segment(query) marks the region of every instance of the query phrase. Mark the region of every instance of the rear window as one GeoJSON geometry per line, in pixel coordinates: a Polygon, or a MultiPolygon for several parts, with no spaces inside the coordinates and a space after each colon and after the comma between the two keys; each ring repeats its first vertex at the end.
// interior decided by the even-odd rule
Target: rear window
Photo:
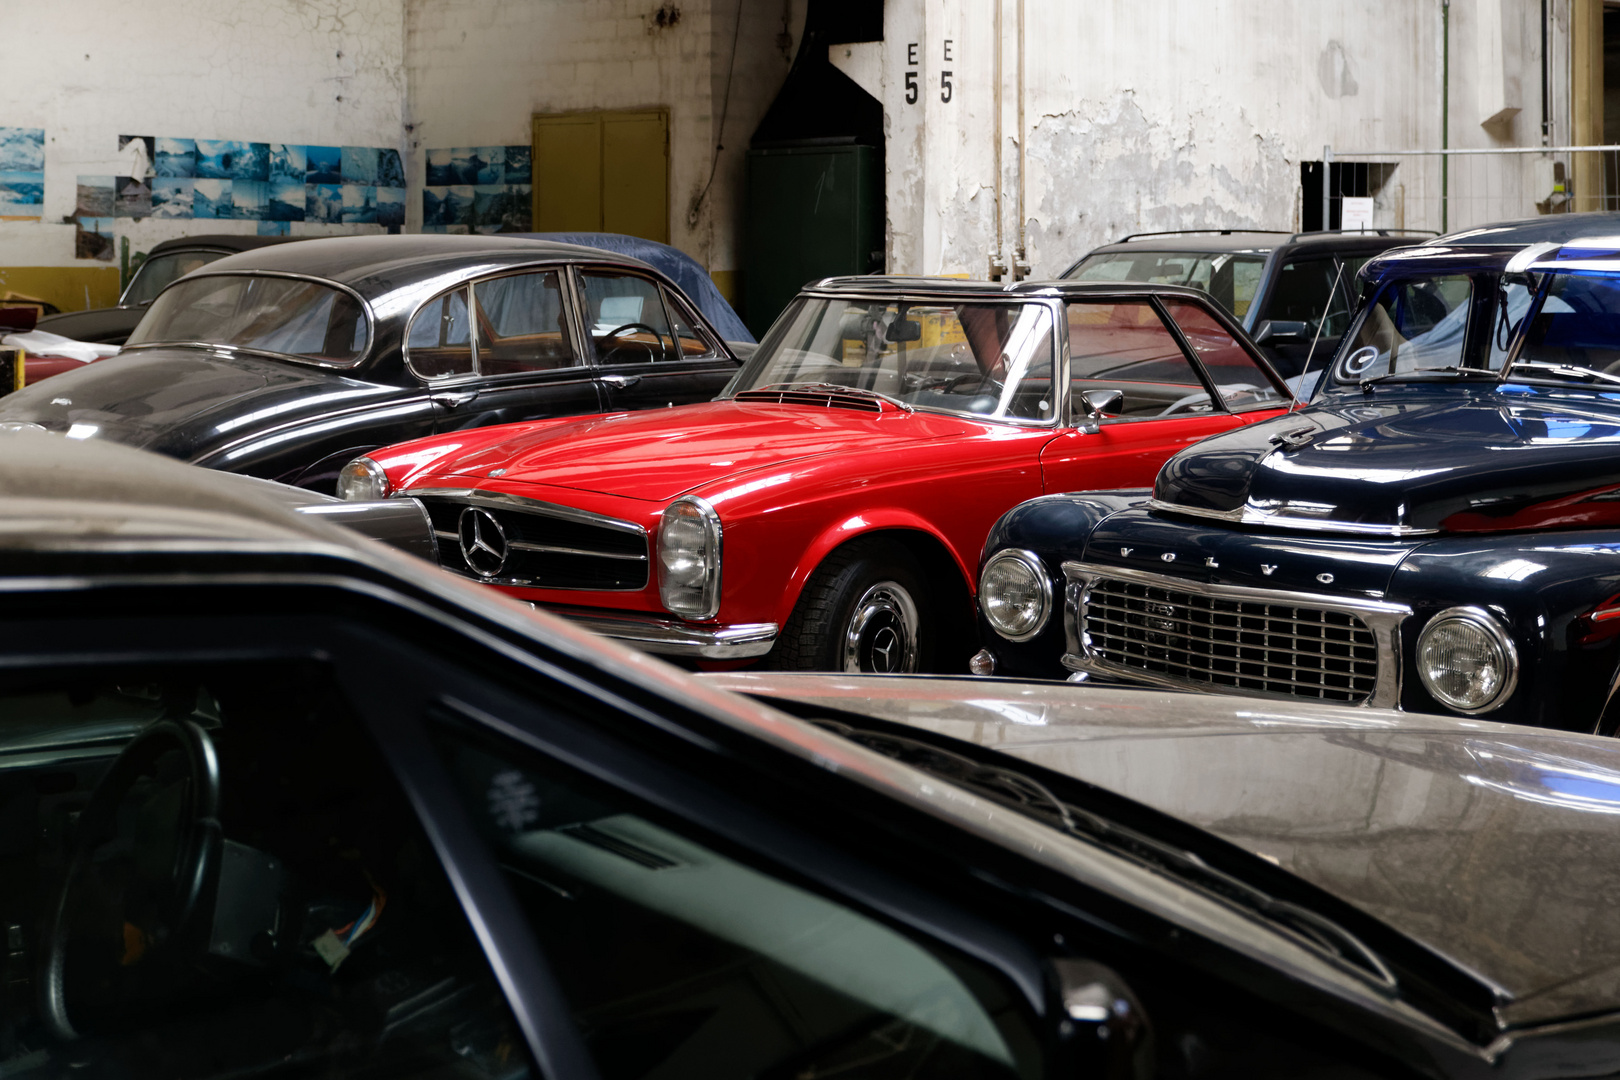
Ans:
{"type": "Polygon", "coordinates": [[[350,294],[318,281],[274,276],[244,275],[209,275],[178,282],[158,297],[127,342],[127,346],[167,343],[201,343],[262,351],[317,363],[347,365],[358,361],[366,350],[370,333],[362,304],[350,294]]]}
{"type": "Polygon", "coordinates": [[[1201,289],[1240,320],[1247,315],[1258,288],[1266,257],[1266,253],[1180,252],[1160,251],[1101,252],[1088,256],[1067,276],[1071,279],[1085,281],[1126,281],[1186,286],[1201,289]]]}

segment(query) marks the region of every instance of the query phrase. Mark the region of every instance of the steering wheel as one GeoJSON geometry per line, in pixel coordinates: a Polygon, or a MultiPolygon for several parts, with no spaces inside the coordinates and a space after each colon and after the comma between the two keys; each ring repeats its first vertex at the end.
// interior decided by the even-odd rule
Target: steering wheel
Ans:
{"type": "MultiPolygon", "coordinates": [[[[628,331],[635,330],[645,331],[651,334],[657,342],[660,355],[664,358],[668,358],[668,351],[665,347],[663,339],[659,331],[647,324],[639,322],[632,322],[621,325],[610,331],[603,338],[604,343],[613,338],[628,331]]],[[[608,347],[608,357],[612,356],[626,348],[623,344],[608,347]]]]}
{"type": "Polygon", "coordinates": [[[218,815],[220,784],[217,754],[205,730],[190,720],[163,720],[146,728],[125,747],[96,785],[74,828],[67,871],[51,911],[39,965],[40,1016],[49,1033],[61,1042],[81,1037],[72,1018],[122,1019],[163,1002],[165,982],[190,953],[207,947],[196,921],[209,884],[217,879],[223,843],[218,815]]]}

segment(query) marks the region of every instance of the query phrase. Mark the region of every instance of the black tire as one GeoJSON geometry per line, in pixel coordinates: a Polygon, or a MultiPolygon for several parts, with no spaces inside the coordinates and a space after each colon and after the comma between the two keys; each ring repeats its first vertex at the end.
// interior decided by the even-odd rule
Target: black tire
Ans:
{"type": "Polygon", "coordinates": [[[928,672],[937,651],[939,623],[918,562],[901,544],[886,540],[856,540],[833,552],[812,574],[765,665],[778,670],[842,671],[854,670],[928,672]]]}

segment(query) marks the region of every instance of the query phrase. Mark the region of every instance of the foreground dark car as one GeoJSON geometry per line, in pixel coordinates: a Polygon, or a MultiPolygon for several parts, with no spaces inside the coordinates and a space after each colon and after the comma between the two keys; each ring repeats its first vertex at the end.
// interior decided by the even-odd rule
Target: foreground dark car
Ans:
{"type": "Polygon", "coordinates": [[[1441,247],[1409,249],[1369,265],[1369,298],[1310,407],[1234,434],[1212,438],[1167,461],[1153,491],[1051,499],[1014,509],[993,531],[982,571],[1000,582],[981,602],[1012,605],[984,615],[987,645],[1000,671],[1058,676],[1069,672],[1239,693],[1261,693],[1462,714],[1575,730],[1614,732],[1620,671],[1620,501],[1620,261],[1607,240],[1528,248],[1517,254],[1441,247]],[[1047,589],[1045,624],[1032,626],[1047,589]]]}
{"type": "Polygon", "coordinates": [[[1077,1077],[1591,1077],[1620,1069],[1610,885],[1614,764],[1609,743],[1321,708],[1282,713],[1262,703],[1008,683],[851,680],[746,685],[801,716],[742,699],[372,545],[244,496],[223,478],[111,447],[19,438],[0,480],[8,559],[0,564],[0,989],[0,1066],[8,1076],[162,1078],[316,1075],[1077,1077]],[[1197,777],[1152,765],[1186,753],[1247,799],[1226,840],[1199,826],[1222,812],[1221,791],[1153,794],[1142,781],[1197,777]],[[1253,794],[1294,774],[1340,793],[1292,829],[1304,791],[1253,794]],[[1496,786],[1469,800],[1459,794],[1476,773],[1496,786]],[[1427,843],[1462,865],[1408,858],[1427,843]],[[1358,883],[1351,863],[1399,872],[1358,883]],[[1081,733],[1076,710],[1112,724],[1081,733]],[[1338,876],[1311,863],[1344,852],[1338,876]]]}
{"type": "Polygon", "coordinates": [[[219,260],[170,285],[153,304],[120,355],[0,399],[0,423],[29,423],[76,438],[116,441],[202,465],[332,492],[338,470],[356,455],[390,443],[499,423],[617,409],[641,409],[710,399],[736,371],[737,360],[672,284],[641,262],[591,249],[498,237],[377,236],[316,239],[269,247],[219,260]]]}

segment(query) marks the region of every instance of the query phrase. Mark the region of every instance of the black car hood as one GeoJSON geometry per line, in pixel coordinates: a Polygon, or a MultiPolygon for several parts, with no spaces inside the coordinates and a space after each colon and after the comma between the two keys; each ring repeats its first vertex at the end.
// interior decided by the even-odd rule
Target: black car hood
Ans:
{"type": "Polygon", "coordinates": [[[1620,524],[1620,402],[1605,394],[1548,392],[1522,387],[1482,390],[1451,386],[1443,390],[1387,389],[1373,395],[1343,394],[1306,409],[1209,438],[1170,459],[1159,473],[1154,496],[1162,507],[1283,527],[1384,535],[1478,532],[1620,524]]]}
{"type": "Polygon", "coordinates": [[[137,349],[40,382],[0,399],[0,422],[29,422],[73,437],[103,439],[188,460],[224,444],[270,426],[401,393],[400,389],[341,377],[332,372],[256,356],[218,352],[200,348],[137,349]]]}

